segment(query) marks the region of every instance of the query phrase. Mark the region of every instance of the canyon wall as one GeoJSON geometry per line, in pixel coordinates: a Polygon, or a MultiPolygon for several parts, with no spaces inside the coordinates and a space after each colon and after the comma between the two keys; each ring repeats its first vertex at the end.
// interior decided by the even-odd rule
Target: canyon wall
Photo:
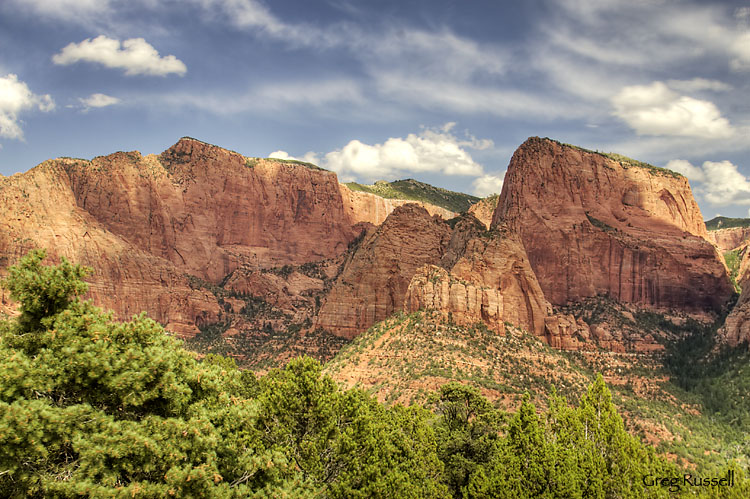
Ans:
{"type": "Polygon", "coordinates": [[[520,236],[534,271],[547,299],[554,304],[561,305],[598,295],[607,295],[622,302],[657,308],[672,308],[696,312],[719,311],[734,292],[720,256],[708,240],[705,225],[686,178],[664,170],[615,161],[600,154],[560,144],[548,139],[530,138],[515,152],[509,166],[493,224],[505,223],[520,236]]]}

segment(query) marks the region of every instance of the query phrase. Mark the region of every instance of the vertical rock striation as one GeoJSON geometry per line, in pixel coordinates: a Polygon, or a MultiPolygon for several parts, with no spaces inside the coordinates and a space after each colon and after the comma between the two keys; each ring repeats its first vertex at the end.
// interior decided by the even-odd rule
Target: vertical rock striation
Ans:
{"type": "Polygon", "coordinates": [[[673,308],[694,312],[720,311],[733,292],[725,267],[715,249],[706,239],[706,228],[686,178],[665,170],[640,166],[630,161],[618,162],[600,154],[560,144],[548,139],[530,138],[515,152],[509,166],[493,224],[505,223],[520,236],[534,271],[547,299],[554,304],[560,305],[598,295],[607,295],[622,302],[657,308],[673,308]]]}

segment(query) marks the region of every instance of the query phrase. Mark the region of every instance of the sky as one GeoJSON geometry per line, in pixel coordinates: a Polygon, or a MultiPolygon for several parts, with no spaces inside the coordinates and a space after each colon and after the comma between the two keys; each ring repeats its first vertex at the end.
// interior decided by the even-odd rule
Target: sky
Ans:
{"type": "Polygon", "coordinates": [[[618,153],[686,174],[705,218],[750,215],[750,1],[601,0],[412,0],[1,0],[0,5],[0,175],[26,171],[46,159],[64,156],[90,158],[123,150],[158,154],[186,135],[251,156],[304,159],[336,172],[340,180],[365,182],[413,178],[446,188],[483,196],[500,191],[504,174],[514,150],[529,136],[548,137],[594,150],[618,153]]]}

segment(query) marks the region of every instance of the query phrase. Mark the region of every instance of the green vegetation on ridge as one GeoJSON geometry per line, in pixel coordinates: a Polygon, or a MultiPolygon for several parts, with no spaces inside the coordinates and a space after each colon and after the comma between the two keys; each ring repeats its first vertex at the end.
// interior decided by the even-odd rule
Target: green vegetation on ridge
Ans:
{"type": "Polygon", "coordinates": [[[400,199],[420,201],[435,205],[457,213],[461,213],[467,211],[471,205],[480,200],[478,197],[437,187],[412,179],[407,179],[390,182],[380,180],[371,185],[361,184],[354,182],[344,184],[352,190],[371,193],[387,199],[400,199]]]}
{"type": "Polygon", "coordinates": [[[680,178],[685,177],[681,174],[663,167],[659,167],[616,153],[609,152],[609,153],[596,150],[591,150],[571,144],[563,143],[554,139],[546,138],[545,139],[556,143],[562,146],[572,148],[577,150],[602,156],[610,159],[619,163],[625,168],[634,167],[645,169],[654,175],[669,176],[676,178],[680,178]]]}
{"type": "Polygon", "coordinates": [[[718,216],[705,222],[707,230],[711,231],[716,230],[730,228],[739,228],[750,227],[750,218],[734,218],[718,216]]]}

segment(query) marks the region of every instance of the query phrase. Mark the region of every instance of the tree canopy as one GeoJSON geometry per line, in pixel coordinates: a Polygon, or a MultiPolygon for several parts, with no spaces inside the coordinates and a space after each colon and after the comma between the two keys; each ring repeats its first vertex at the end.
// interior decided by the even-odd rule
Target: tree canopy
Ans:
{"type": "MultiPolygon", "coordinates": [[[[329,497],[333,498],[398,497],[631,497],[669,495],[663,487],[644,489],[643,476],[680,476],[680,471],[628,434],[600,376],[575,408],[553,393],[547,410],[540,414],[527,397],[514,414],[496,409],[476,388],[449,382],[431,397],[429,407],[385,406],[360,389],[342,390],[322,372],[321,363],[303,356],[261,377],[237,369],[233,360],[209,354],[201,360],[144,314],[122,323],[80,298],[86,291],[86,269],[63,260],[59,265],[43,266],[44,251],[33,251],[12,268],[3,284],[19,304],[20,316],[0,322],[0,495],[4,497],[329,497]]],[[[745,482],[732,493],[748,492],[745,482]]]]}

